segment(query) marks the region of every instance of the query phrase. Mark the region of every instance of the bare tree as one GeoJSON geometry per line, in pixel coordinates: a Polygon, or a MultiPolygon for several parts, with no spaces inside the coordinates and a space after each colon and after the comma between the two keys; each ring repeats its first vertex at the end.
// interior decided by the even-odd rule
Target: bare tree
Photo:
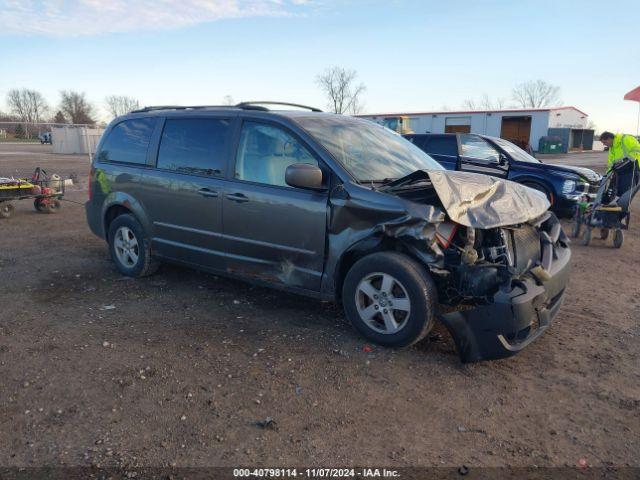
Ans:
{"type": "Polygon", "coordinates": [[[316,78],[317,83],[328,99],[328,107],[335,113],[343,114],[348,113],[356,114],[360,112],[363,106],[361,98],[366,88],[362,83],[356,84],[357,74],[356,70],[347,70],[340,67],[331,67],[326,70],[316,78]]]}
{"type": "Polygon", "coordinates": [[[139,109],[140,105],[138,100],[131,97],[125,96],[112,95],[105,97],[105,102],[107,109],[112,116],[116,117],[127,114],[133,110],[139,109]]]}
{"type": "Polygon", "coordinates": [[[506,99],[498,97],[495,99],[491,99],[488,94],[485,93],[477,102],[475,99],[466,99],[463,103],[463,108],[470,110],[495,110],[504,108],[506,104],[506,99]]]}
{"type": "Polygon", "coordinates": [[[560,88],[549,83],[543,80],[536,80],[522,83],[518,85],[513,89],[512,94],[513,99],[521,108],[541,108],[549,106],[554,106],[561,105],[560,94],[560,88]]]}
{"type": "Polygon", "coordinates": [[[228,106],[234,105],[236,104],[232,96],[230,95],[225,95],[223,99],[223,105],[230,105],[228,106]]]}
{"type": "Polygon", "coordinates": [[[472,111],[479,110],[478,106],[475,100],[470,98],[464,100],[461,107],[472,111]]]}
{"type": "Polygon", "coordinates": [[[48,109],[48,104],[41,93],[34,90],[24,89],[12,89],[7,94],[7,104],[10,110],[20,121],[25,123],[25,133],[28,138],[30,136],[28,124],[41,122],[48,109]]]}
{"type": "Polygon", "coordinates": [[[93,107],[86,99],[84,93],[72,91],[61,91],[61,98],[60,109],[66,117],[68,119],[75,124],[94,124],[95,120],[93,119],[94,111],[93,107]]]}
{"type": "Polygon", "coordinates": [[[56,123],[61,124],[67,123],[67,121],[62,111],[58,110],[52,120],[52,123],[56,123]]]}

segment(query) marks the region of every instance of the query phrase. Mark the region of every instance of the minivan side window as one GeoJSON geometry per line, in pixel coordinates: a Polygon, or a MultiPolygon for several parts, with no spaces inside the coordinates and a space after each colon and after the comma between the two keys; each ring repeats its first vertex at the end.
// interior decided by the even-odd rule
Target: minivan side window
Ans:
{"type": "Polygon", "coordinates": [[[168,118],[165,123],[161,138],[157,162],[157,168],[201,175],[220,175],[225,169],[226,156],[231,123],[229,119],[207,118],[184,118],[174,119],[168,118]]]}
{"type": "Polygon", "coordinates": [[[304,163],[318,166],[317,161],[304,146],[292,136],[280,128],[274,126],[253,122],[244,122],[242,129],[238,151],[236,158],[235,178],[264,184],[289,187],[285,181],[285,171],[288,166],[297,163],[304,163]]]}
{"type": "Polygon", "coordinates": [[[136,119],[124,120],[113,127],[101,148],[98,158],[99,161],[110,162],[119,162],[137,164],[146,164],[147,151],[150,141],[151,136],[157,123],[157,118],[140,118],[136,119]]]}
{"type": "Polygon", "coordinates": [[[499,162],[500,155],[498,151],[486,141],[482,138],[475,135],[465,134],[461,134],[460,136],[462,155],[466,157],[483,160],[494,162],[499,162]]]}

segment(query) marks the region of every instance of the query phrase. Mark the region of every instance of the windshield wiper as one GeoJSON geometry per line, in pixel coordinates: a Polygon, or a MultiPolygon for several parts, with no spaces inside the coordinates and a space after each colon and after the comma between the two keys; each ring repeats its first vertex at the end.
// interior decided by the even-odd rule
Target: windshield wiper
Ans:
{"type": "Polygon", "coordinates": [[[417,170],[412,173],[388,183],[389,184],[384,185],[384,190],[390,191],[423,181],[430,182],[430,180],[428,176],[424,170],[417,170]]]}
{"type": "Polygon", "coordinates": [[[388,177],[387,178],[381,179],[374,179],[360,180],[360,183],[365,184],[372,184],[370,185],[378,184],[382,186],[386,185],[396,180],[396,179],[388,177]]]}

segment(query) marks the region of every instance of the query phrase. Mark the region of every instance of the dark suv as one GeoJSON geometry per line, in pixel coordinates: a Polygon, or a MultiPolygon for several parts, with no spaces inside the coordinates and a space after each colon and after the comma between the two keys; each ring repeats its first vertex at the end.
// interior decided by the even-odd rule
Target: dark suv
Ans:
{"type": "Polygon", "coordinates": [[[511,142],[503,139],[484,135],[460,133],[461,134],[410,134],[405,137],[432,157],[447,169],[474,172],[508,179],[520,183],[544,193],[550,202],[554,211],[560,216],[571,216],[579,199],[586,194],[595,196],[602,176],[590,169],[565,165],[560,166],[543,163],[511,142]]]}
{"type": "Polygon", "coordinates": [[[92,162],[87,218],[92,232],[107,240],[113,261],[122,274],[138,277],[153,273],[159,259],[316,297],[340,301],[353,326],[368,339],[386,346],[407,346],[425,337],[438,318],[449,328],[464,362],[512,355],[540,336],[559,309],[569,276],[570,252],[565,235],[543,196],[514,183],[462,172],[446,172],[437,162],[400,136],[372,122],[310,109],[269,110],[264,103],[244,103],[233,107],[149,107],[115,119],[106,130],[92,162]]]}

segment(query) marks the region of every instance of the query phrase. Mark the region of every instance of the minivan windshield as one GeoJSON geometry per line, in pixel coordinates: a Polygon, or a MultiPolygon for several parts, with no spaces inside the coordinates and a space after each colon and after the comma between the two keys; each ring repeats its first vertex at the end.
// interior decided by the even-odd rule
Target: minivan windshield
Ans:
{"type": "Polygon", "coordinates": [[[399,135],[371,121],[338,115],[314,115],[294,118],[296,121],[320,143],[324,146],[335,159],[360,182],[374,181],[387,181],[403,177],[418,170],[443,170],[443,167],[427,154],[399,135]]]}
{"type": "Polygon", "coordinates": [[[524,150],[512,143],[503,139],[493,138],[491,139],[500,147],[508,153],[511,157],[517,161],[535,163],[541,163],[539,160],[529,154],[524,150]]]}

